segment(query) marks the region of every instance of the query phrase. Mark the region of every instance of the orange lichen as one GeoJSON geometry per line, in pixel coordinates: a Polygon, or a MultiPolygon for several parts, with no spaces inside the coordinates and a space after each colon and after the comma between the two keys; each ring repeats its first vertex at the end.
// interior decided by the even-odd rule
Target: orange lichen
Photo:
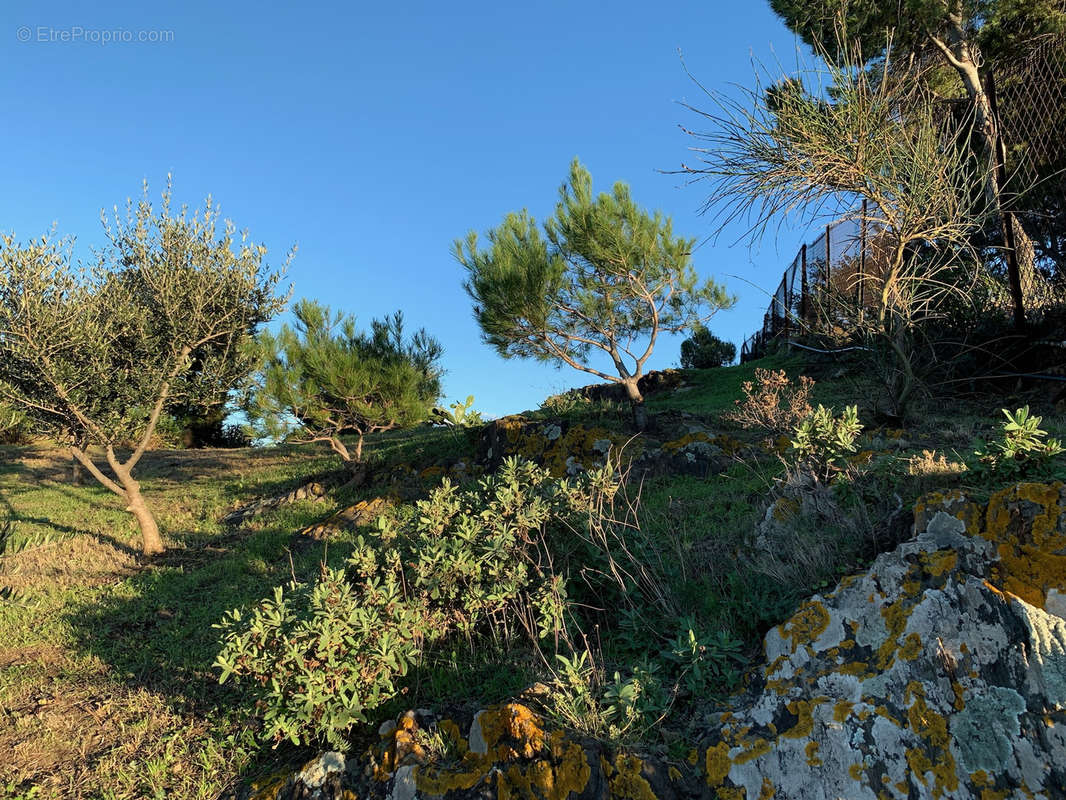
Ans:
{"type": "Polygon", "coordinates": [[[985,530],[980,534],[997,545],[999,561],[993,571],[993,582],[1000,588],[1039,608],[1045,608],[1047,590],[1066,586],[1066,530],[1061,530],[1060,523],[1064,510],[1062,501],[1063,483],[1051,484],[1021,484],[994,494],[988,503],[985,530]]]}
{"type": "Polygon", "coordinates": [[[507,703],[484,711],[478,716],[482,736],[488,748],[488,754],[498,761],[509,760],[515,758],[532,758],[541,752],[545,745],[545,733],[539,718],[525,706],[515,703],[507,703]]]}
{"type": "Polygon", "coordinates": [[[608,777],[609,795],[624,800],[656,800],[656,796],[647,780],[642,775],[643,762],[635,756],[619,754],[615,759],[608,777]]]}
{"type": "Polygon", "coordinates": [[[539,797],[549,800],[564,800],[572,794],[579,794],[585,790],[591,775],[591,768],[584,750],[579,744],[565,741],[561,734],[552,734],[552,758],[538,759],[527,765],[512,764],[505,770],[498,770],[496,784],[498,800],[539,797]]]}

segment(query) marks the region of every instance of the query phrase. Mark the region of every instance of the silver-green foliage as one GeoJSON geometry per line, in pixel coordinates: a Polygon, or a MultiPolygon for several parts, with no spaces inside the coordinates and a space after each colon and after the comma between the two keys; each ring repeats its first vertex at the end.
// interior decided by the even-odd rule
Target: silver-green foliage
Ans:
{"type": "Polygon", "coordinates": [[[841,473],[847,466],[846,457],[856,451],[856,440],[863,427],[859,420],[856,406],[847,406],[842,414],[836,416],[831,409],[820,405],[795,428],[791,444],[798,463],[808,468],[820,479],[827,480],[841,473]]]}
{"type": "Polygon", "coordinates": [[[6,234],[0,240],[0,402],[22,414],[31,431],[69,443],[72,453],[100,483],[123,498],[140,523],[147,553],[162,550],[162,542],[132,474],[167,406],[181,402],[197,406],[217,404],[253,365],[239,354],[258,326],[276,314],[286,303],[277,293],[280,273],[267,267],[265,248],[224,220],[209,197],[202,212],[172,208],[170,184],[154,208],[145,185],[143,198],[103,222],[109,242],[88,265],[72,258],[73,240],[46,235],[23,243],[6,234]],[[102,448],[115,481],[93,464],[85,452],[88,444],[102,448]],[[133,453],[122,461],[115,448],[133,441],[133,453]]]}
{"type": "Polygon", "coordinates": [[[1059,438],[1048,438],[1048,432],[1041,428],[1042,417],[1030,414],[1029,407],[1025,406],[1012,413],[1006,409],[1001,409],[1007,421],[1002,425],[1001,436],[976,452],[978,459],[977,467],[991,470],[1007,477],[1035,477],[1052,466],[1053,462],[1065,451],[1059,438]]]}
{"type": "Polygon", "coordinates": [[[269,740],[309,743],[325,740],[331,747],[344,748],[347,730],[396,693],[401,680],[419,654],[458,633],[472,638],[478,630],[493,626],[503,636],[522,634],[532,640],[565,637],[569,606],[567,579],[567,534],[596,503],[596,495],[615,490],[608,470],[580,482],[553,479],[541,468],[512,459],[474,488],[464,491],[446,481],[405,520],[393,515],[380,517],[377,526],[360,537],[343,570],[325,569],[315,585],[291,584],[250,610],[231,610],[219,625],[223,645],[215,664],[223,682],[232,677],[249,685],[263,707],[264,733],[269,740]]]}

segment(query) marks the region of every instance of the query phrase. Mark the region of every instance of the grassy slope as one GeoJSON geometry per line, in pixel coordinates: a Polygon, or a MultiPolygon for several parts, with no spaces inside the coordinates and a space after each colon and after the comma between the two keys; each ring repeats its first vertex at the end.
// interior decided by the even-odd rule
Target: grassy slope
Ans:
{"type": "MultiPolygon", "coordinates": [[[[293,533],[365,495],[353,492],[318,503],[303,502],[265,514],[235,530],[224,530],[217,520],[236,504],[297,485],[303,478],[337,464],[322,449],[294,447],[260,451],[205,451],[147,456],[142,474],[145,493],[157,511],[170,551],[150,567],[137,563],[135,528],[114,497],[96,486],[69,486],[63,457],[31,449],[0,449],[0,515],[17,521],[8,553],[1,561],[0,583],[21,592],[27,605],[0,604],[0,701],[7,712],[0,719],[0,789],[9,797],[214,797],[237,777],[253,777],[301,759],[306,753],[262,748],[239,711],[240,703],[230,686],[219,687],[210,666],[218,650],[213,625],[226,609],[254,602],[288,579],[313,577],[323,559],[335,564],[344,559],[351,537],[331,540],[328,548],[293,533]]],[[[644,534],[661,542],[670,582],[681,604],[709,627],[751,637],[786,613],[790,602],[809,587],[793,587],[793,593],[768,590],[764,582],[738,584],[743,574],[731,569],[779,464],[769,455],[753,463],[740,461],[712,481],[680,477],[653,480],[640,489],[644,534]]],[[[482,662],[472,663],[461,653],[450,653],[417,671],[411,694],[398,700],[398,705],[460,700],[477,690],[477,702],[505,696],[521,686],[525,672],[482,662]]],[[[737,367],[688,373],[690,390],[649,399],[650,411],[693,413],[739,437],[746,436],[716,418],[732,405],[756,366],[784,368],[794,375],[804,367],[799,360],[779,358],[737,367]]],[[[992,424],[991,409],[1014,399],[931,409],[909,435],[908,450],[966,448],[974,435],[992,424]]],[[[462,452],[463,444],[444,430],[423,430],[377,436],[370,447],[377,457],[390,462],[427,465],[462,452]]],[[[836,367],[818,367],[816,400],[837,405],[870,397],[869,387],[832,377],[836,367]]],[[[909,494],[926,487],[912,481],[909,494]]]]}

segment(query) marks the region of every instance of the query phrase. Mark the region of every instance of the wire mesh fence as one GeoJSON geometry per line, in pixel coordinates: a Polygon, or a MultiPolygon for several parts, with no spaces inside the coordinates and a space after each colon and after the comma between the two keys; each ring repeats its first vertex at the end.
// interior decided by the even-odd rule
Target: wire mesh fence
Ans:
{"type": "MultiPolygon", "coordinates": [[[[1000,142],[999,186],[1004,203],[998,229],[987,232],[984,267],[993,287],[984,300],[986,311],[1012,316],[1018,329],[1066,307],[1066,36],[1058,35],[1035,39],[1022,55],[986,71],[985,81],[997,120],[1000,142]]],[[[877,293],[893,241],[877,225],[877,215],[865,206],[823,228],[812,242],[805,244],[787,266],[766,310],[761,328],[742,344],[741,361],[761,356],[772,339],[807,333],[847,332],[858,321],[851,317],[876,309],[877,293]]]]}

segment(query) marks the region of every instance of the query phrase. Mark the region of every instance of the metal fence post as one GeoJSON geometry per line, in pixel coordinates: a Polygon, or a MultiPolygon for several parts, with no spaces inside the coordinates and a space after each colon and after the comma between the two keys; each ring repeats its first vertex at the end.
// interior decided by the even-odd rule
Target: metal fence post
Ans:
{"type": "Polygon", "coordinates": [[[859,271],[857,278],[856,294],[858,318],[861,324],[863,316],[864,292],[864,283],[866,275],[866,269],[867,257],[866,253],[867,243],[867,233],[868,201],[864,198],[862,202],[862,216],[860,222],[860,238],[859,271]]]}
{"type": "Polygon", "coordinates": [[[807,324],[809,311],[808,290],[807,248],[807,244],[803,243],[800,253],[801,263],[801,294],[800,317],[803,322],[807,324]]]}
{"type": "Polygon", "coordinates": [[[832,287],[831,282],[831,245],[830,241],[831,225],[826,225],[825,234],[825,254],[824,281],[826,297],[825,302],[825,311],[827,322],[831,319],[831,291],[832,287]]]}

